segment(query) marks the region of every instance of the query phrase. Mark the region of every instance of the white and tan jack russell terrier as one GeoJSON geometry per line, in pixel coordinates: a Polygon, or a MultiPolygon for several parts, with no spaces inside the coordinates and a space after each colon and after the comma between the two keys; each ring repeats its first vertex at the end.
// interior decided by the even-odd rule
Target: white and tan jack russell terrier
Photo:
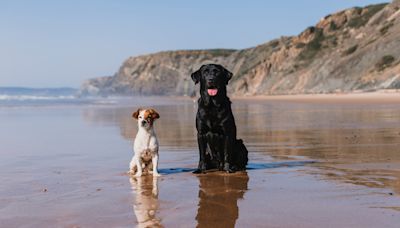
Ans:
{"type": "Polygon", "coordinates": [[[160,115],[153,109],[146,109],[140,108],[132,115],[138,122],[138,131],[135,139],[133,148],[134,154],[129,166],[129,173],[138,177],[145,173],[151,173],[155,176],[160,176],[157,169],[158,165],[159,153],[158,155],[159,146],[157,138],[154,129],[153,124],[156,119],[160,118],[160,115]]]}

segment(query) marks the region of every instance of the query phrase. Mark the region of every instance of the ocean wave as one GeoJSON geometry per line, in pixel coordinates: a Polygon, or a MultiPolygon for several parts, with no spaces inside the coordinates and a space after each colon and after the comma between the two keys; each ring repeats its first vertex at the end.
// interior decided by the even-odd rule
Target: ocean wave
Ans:
{"type": "Polygon", "coordinates": [[[72,95],[64,96],[49,96],[31,95],[6,95],[2,94],[4,95],[0,95],[0,101],[32,101],[51,100],[69,100],[76,99],[76,97],[72,95]]]}

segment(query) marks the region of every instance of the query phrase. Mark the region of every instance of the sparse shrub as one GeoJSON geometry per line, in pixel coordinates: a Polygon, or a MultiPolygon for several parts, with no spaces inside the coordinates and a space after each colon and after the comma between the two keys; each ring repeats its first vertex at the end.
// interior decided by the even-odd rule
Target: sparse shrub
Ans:
{"type": "Polygon", "coordinates": [[[312,26],[308,26],[310,27],[306,27],[308,28],[304,31],[309,31],[310,33],[314,33],[316,29],[316,27],[312,26]]]}
{"type": "Polygon", "coordinates": [[[350,34],[348,30],[344,30],[342,33],[342,38],[345,39],[350,38],[350,34]]]}
{"type": "Polygon", "coordinates": [[[328,41],[327,43],[332,45],[335,46],[337,45],[337,37],[335,35],[332,35],[325,37],[325,40],[328,41]]]}
{"type": "Polygon", "coordinates": [[[300,49],[304,47],[305,47],[306,44],[302,42],[298,43],[297,43],[295,47],[295,48],[300,49]]]}
{"type": "Polygon", "coordinates": [[[362,20],[361,16],[357,17],[356,17],[352,19],[348,22],[348,26],[352,28],[358,28],[362,26],[367,22],[363,20],[362,20]]]}
{"type": "Polygon", "coordinates": [[[357,50],[358,46],[359,45],[355,45],[347,49],[343,52],[343,56],[345,56],[349,55],[353,53],[357,50]]]}
{"type": "Polygon", "coordinates": [[[304,49],[299,55],[299,59],[302,60],[307,60],[309,61],[313,59],[317,53],[321,50],[322,44],[325,38],[323,33],[322,29],[316,29],[315,32],[313,40],[306,44],[304,49]]]}
{"type": "Polygon", "coordinates": [[[375,67],[378,71],[382,71],[386,68],[390,66],[391,66],[391,65],[395,60],[395,58],[391,55],[387,55],[383,56],[375,65],[375,67]]]}
{"type": "Polygon", "coordinates": [[[335,22],[333,21],[331,21],[329,27],[330,30],[333,31],[337,30],[338,28],[335,22]]]}
{"type": "Polygon", "coordinates": [[[276,41],[272,41],[270,44],[271,47],[274,48],[278,46],[280,42],[277,40],[276,41]]]}
{"type": "Polygon", "coordinates": [[[361,7],[354,7],[355,10],[357,14],[361,14],[363,10],[363,8],[361,7]]]}
{"type": "Polygon", "coordinates": [[[361,9],[358,13],[362,15],[357,16],[353,18],[348,22],[348,26],[352,28],[358,28],[363,26],[368,22],[371,17],[384,8],[387,4],[388,3],[381,3],[383,4],[370,5],[365,8],[366,12],[364,14],[361,14],[362,8],[356,8],[357,10],[361,9]]]}
{"type": "Polygon", "coordinates": [[[387,24],[380,29],[381,36],[382,35],[384,35],[389,31],[390,27],[391,27],[395,24],[392,22],[391,22],[387,24]]]}

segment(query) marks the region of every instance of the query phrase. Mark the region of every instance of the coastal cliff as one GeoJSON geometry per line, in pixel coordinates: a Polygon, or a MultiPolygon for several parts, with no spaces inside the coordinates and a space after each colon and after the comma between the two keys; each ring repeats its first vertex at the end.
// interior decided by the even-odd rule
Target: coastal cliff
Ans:
{"type": "Polygon", "coordinates": [[[222,64],[234,74],[228,89],[230,94],[240,96],[255,95],[327,93],[355,92],[360,91],[365,92],[386,89],[400,89],[400,0],[396,0],[389,4],[370,5],[362,8],[356,7],[332,14],[322,18],[316,25],[306,28],[299,36],[282,37],[254,47],[240,50],[223,49],[168,51],[147,55],[132,57],[125,60],[117,72],[112,76],[90,79],[82,84],[79,95],[99,95],[103,96],[114,95],[194,95],[196,89],[189,75],[203,64],[212,63],[222,64]]]}

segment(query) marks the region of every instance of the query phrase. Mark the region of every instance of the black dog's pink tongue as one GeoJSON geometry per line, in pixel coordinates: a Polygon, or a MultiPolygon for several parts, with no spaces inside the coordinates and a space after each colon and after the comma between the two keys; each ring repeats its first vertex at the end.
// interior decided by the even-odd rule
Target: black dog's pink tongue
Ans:
{"type": "Polygon", "coordinates": [[[217,94],[218,90],[219,89],[208,89],[207,91],[210,96],[215,96],[217,94]]]}

